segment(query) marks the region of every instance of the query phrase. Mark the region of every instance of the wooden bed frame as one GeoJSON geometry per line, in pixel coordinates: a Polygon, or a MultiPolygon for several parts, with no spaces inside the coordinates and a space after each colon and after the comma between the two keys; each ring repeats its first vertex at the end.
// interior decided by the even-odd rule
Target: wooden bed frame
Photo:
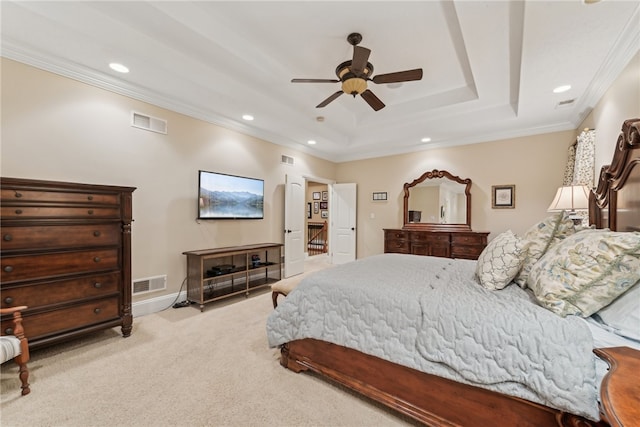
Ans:
{"type": "MultiPolygon", "coordinates": [[[[296,372],[310,370],[429,426],[485,426],[494,425],[517,426],[608,426],[604,414],[602,421],[595,423],[581,417],[525,400],[431,375],[344,347],[313,339],[303,339],[284,344],[281,348],[281,365],[296,372]]],[[[611,165],[602,168],[598,185],[590,197],[590,222],[598,227],[622,231],[640,230],[640,166],[640,134],[640,118],[624,121],[611,165]]]]}

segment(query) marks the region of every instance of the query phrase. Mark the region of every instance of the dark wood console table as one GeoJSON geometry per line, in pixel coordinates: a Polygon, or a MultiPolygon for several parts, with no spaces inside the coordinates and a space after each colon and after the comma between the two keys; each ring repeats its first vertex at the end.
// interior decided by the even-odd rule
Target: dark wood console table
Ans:
{"type": "Polygon", "coordinates": [[[206,303],[243,293],[248,295],[250,290],[268,286],[280,280],[282,268],[281,258],[283,245],[279,243],[265,243],[248,245],[191,251],[183,252],[187,257],[187,291],[188,299],[199,304],[201,311],[206,303]]]}

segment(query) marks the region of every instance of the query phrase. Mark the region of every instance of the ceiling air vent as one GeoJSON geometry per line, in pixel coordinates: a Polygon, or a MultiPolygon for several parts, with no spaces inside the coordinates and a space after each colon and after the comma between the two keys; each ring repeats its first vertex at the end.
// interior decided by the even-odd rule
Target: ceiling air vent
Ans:
{"type": "Polygon", "coordinates": [[[293,165],[294,163],[294,158],[289,156],[283,155],[281,155],[281,163],[289,165],[293,165]]]}
{"type": "Polygon", "coordinates": [[[574,104],[575,103],[575,99],[567,99],[569,100],[565,100],[558,102],[556,108],[561,108],[570,106],[574,104]]]}
{"type": "Polygon", "coordinates": [[[134,127],[159,133],[163,134],[167,134],[167,121],[165,120],[149,116],[138,112],[132,111],[132,120],[131,125],[134,127]]]}
{"type": "Polygon", "coordinates": [[[133,283],[133,293],[134,295],[146,293],[166,289],[166,275],[162,275],[153,277],[135,280],[133,283]]]}

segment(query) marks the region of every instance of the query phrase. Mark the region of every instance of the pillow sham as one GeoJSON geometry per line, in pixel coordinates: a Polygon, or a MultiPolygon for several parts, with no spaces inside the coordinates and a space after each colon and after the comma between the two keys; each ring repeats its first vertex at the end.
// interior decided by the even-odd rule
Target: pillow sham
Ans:
{"type": "Polygon", "coordinates": [[[487,289],[492,290],[500,290],[507,286],[519,272],[526,256],[529,243],[515,235],[509,230],[492,239],[479,256],[476,268],[476,273],[482,286],[487,289]]]}
{"type": "Polygon", "coordinates": [[[546,254],[532,267],[526,284],[531,288],[540,304],[563,317],[570,315],[589,316],[606,306],[632,286],[640,281],[640,232],[614,232],[607,230],[585,230],[568,237],[548,250],[546,254]]]}
{"type": "Polygon", "coordinates": [[[626,291],[611,303],[598,311],[595,315],[598,316],[603,323],[613,328],[616,334],[640,341],[640,283],[637,283],[626,291]]]}
{"type": "Polygon", "coordinates": [[[530,270],[552,245],[564,239],[568,236],[576,233],[576,227],[566,211],[562,211],[546,218],[542,221],[536,224],[526,231],[522,238],[530,242],[527,256],[526,256],[520,271],[514,280],[520,287],[526,288],[530,270]]]}

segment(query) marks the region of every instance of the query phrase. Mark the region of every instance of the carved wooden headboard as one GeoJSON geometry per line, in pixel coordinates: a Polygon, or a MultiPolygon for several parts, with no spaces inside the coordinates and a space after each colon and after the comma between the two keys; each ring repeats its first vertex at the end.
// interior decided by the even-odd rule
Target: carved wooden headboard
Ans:
{"type": "Polygon", "coordinates": [[[625,120],[619,135],[611,164],[602,167],[597,186],[590,194],[589,207],[589,224],[595,224],[597,228],[609,228],[614,231],[640,231],[640,118],[625,120]]]}

